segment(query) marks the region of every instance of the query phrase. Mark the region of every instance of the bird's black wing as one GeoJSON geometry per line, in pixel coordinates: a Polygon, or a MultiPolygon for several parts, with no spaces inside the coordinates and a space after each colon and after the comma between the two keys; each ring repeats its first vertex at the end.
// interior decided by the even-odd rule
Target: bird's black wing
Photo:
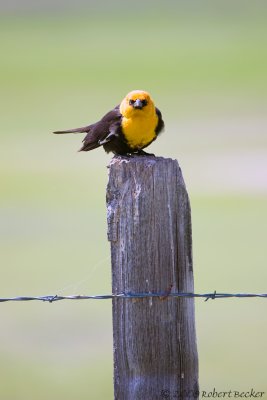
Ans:
{"type": "Polygon", "coordinates": [[[83,145],[80,151],[88,151],[96,148],[111,141],[115,137],[120,126],[121,120],[121,114],[118,106],[117,106],[105,115],[101,120],[90,126],[90,129],[83,141],[83,145]]]}
{"type": "Polygon", "coordinates": [[[156,135],[160,135],[159,134],[164,128],[164,122],[162,118],[162,115],[159,109],[157,107],[156,109],[156,113],[158,117],[158,122],[157,126],[155,130],[156,135]]]}

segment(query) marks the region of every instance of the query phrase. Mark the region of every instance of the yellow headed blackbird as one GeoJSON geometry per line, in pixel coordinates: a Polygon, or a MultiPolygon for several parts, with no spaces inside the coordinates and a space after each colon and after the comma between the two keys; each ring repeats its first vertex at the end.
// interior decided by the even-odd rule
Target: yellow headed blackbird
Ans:
{"type": "Polygon", "coordinates": [[[142,149],[148,146],[151,142],[155,140],[164,127],[164,123],[162,119],[161,113],[155,106],[153,101],[147,92],[139,90],[134,90],[127,94],[120,104],[111,111],[106,114],[101,120],[88,126],[69,130],[53,132],[57,134],[85,132],[87,133],[83,141],[83,145],[80,151],[88,151],[103,146],[106,152],[112,152],[116,154],[129,154],[133,153],[142,154],[146,154],[142,149]]]}

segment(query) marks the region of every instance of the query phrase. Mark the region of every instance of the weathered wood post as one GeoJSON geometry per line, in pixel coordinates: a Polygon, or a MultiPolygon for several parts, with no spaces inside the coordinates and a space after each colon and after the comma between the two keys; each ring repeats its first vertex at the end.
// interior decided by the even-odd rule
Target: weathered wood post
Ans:
{"type": "MultiPolygon", "coordinates": [[[[109,181],[107,189],[108,224],[108,237],[111,243],[112,269],[112,293],[137,293],[152,292],[167,293],[171,286],[173,292],[193,292],[192,246],[190,204],[180,168],[176,160],[147,156],[135,156],[130,158],[126,157],[114,157],[110,164],[109,181]]],[[[198,399],[198,360],[196,342],[194,308],[194,298],[169,297],[148,297],[139,299],[127,298],[113,298],[114,378],[114,399],[119,400],[198,399]]]]}

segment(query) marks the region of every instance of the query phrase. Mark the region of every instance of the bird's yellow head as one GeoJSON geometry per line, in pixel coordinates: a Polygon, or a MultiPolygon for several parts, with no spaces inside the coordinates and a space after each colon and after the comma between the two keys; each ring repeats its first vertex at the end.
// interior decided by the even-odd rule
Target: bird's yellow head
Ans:
{"type": "Polygon", "coordinates": [[[136,116],[149,116],[155,114],[155,107],[154,103],[149,94],[150,93],[140,90],[134,90],[127,94],[123,100],[120,105],[120,113],[126,118],[130,118],[136,116]]]}

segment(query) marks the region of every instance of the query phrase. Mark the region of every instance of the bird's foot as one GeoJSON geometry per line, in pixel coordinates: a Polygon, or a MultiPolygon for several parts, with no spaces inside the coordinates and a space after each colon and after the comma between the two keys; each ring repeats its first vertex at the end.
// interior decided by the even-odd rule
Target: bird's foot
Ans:
{"type": "Polygon", "coordinates": [[[123,159],[131,158],[135,155],[132,153],[122,153],[124,154],[115,153],[114,157],[120,158],[123,159]]]}
{"type": "Polygon", "coordinates": [[[147,156],[156,157],[155,154],[149,153],[146,152],[141,149],[136,151],[125,153],[119,154],[121,153],[115,153],[115,156],[118,157],[125,158],[123,157],[129,158],[133,158],[137,156],[147,156]]]}
{"type": "Polygon", "coordinates": [[[132,154],[135,154],[133,155],[144,156],[150,156],[155,157],[155,154],[151,153],[148,153],[141,149],[136,152],[132,154]]]}

